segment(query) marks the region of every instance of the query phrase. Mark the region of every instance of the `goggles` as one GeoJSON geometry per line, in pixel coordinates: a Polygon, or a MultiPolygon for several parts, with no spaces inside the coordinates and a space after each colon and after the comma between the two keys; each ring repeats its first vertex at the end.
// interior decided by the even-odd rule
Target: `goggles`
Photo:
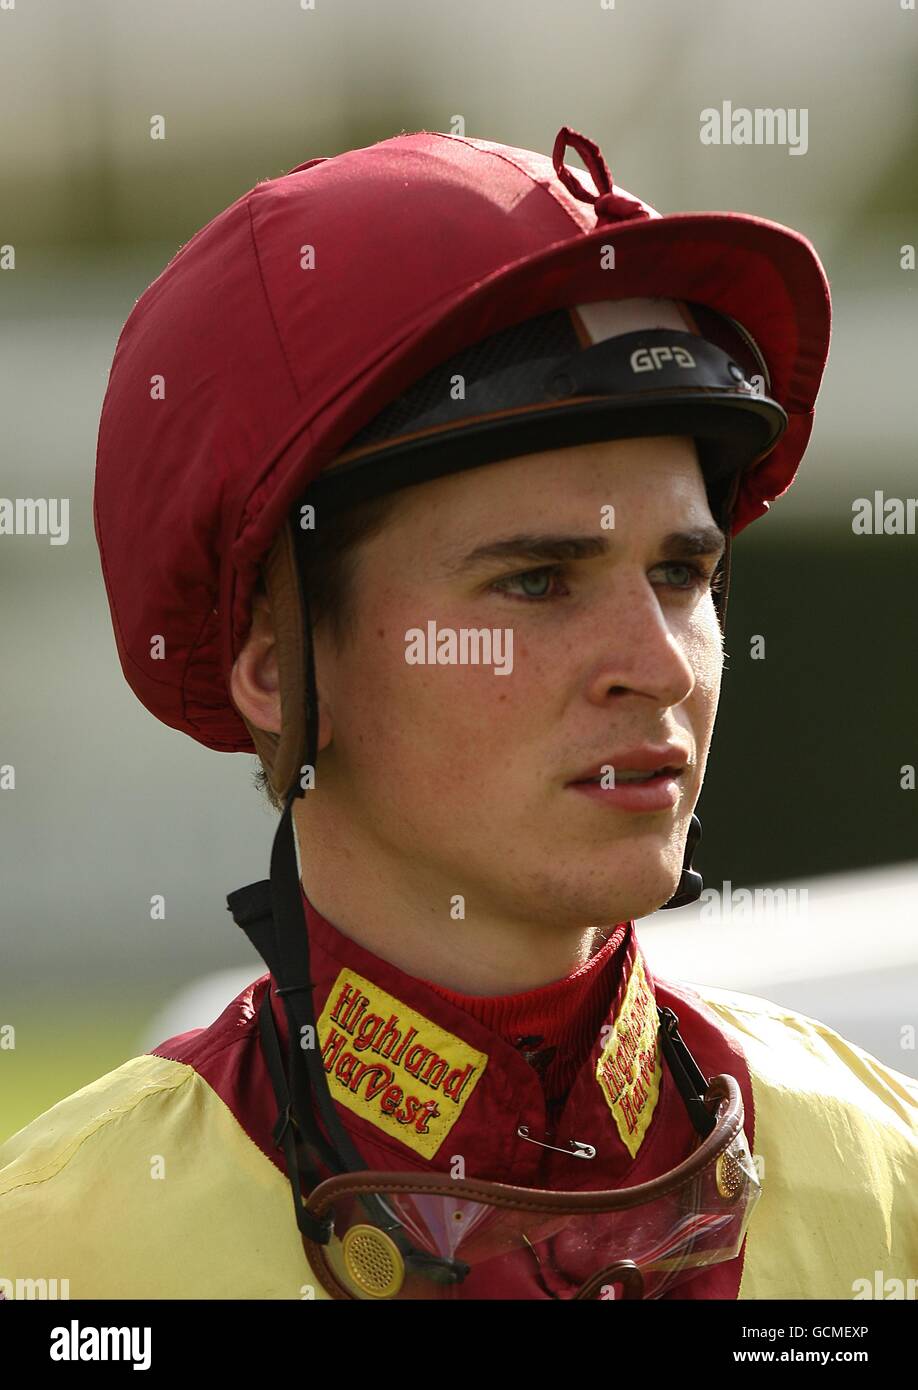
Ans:
{"type": "Polygon", "coordinates": [[[351,1171],[318,1181],[305,1151],[310,1147],[336,1167],[335,1154],[316,1130],[307,1138],[294,1117],[270,1004],[270,991],[266,991],[259,1014],[259,1029],[281,1112],[273,1137],[284,1148],[297,1218],[309,1264],[328,1294],[343,1299],[382,1299],[659,1298],[711,1265],[737,1258],[761,1187],[745,1137],[742,1095],[734,1078],[723,1074],[706,1082],[678,1032],[678,1019],[670,1009],[658,1009],[662,1049],[699,1138],[693,1153],[675,1168],[648,1182],[605,1191],[550,1191],[479,1180],[454,1179],[445,1173],[351,1171]],[[304,1207],[298,1178],[304,1172],[311,1182],[304,1207]]]}
{"type": "Polygon", "coordinates": [[[305,1210],[328,1230],[328,1241],[303,1240],[312,1268],[332,1297],[357,1299],[658,1298],[708,1266],[737,1257],[760,1187],[742,1130],[742,1100],[735,1080],[719,1075],[707,1089],[707,1099],[717,1107],[714,1129],[687,1160],[665,1175],[647,1183],[611,1191],[565,1192],[536,1190],[489,1182],[454,1180],[447,1174],[368,1172],[335,1176],[323,1182],[311,1193],[305,1210]]]}

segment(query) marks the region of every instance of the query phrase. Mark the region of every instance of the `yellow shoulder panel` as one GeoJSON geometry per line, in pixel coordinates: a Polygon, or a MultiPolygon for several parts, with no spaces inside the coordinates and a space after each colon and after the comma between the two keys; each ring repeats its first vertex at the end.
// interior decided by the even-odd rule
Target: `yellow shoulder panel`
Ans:
{"type": "Polygon", "coordinates": [[[918,1289],[918,1081],[887,1066],[819,1021],[754,996],[704,986],[692,985],[741,1046],[749,1064],[756,1113],[754,1150],[764,1192],[749,1224],[740,1299],[807,1299],[914,1298],[918,1289]]]}
{"type": "Polygon", "coordinates": [[[152,1056],[139,1056],[64,1099],[0,1146],[0,1289],[6,1297],[133,1298],[326,1298],[304,1256],[287,1179],[248,1137],[224,1103],[191,1066],[152,1056]]]}

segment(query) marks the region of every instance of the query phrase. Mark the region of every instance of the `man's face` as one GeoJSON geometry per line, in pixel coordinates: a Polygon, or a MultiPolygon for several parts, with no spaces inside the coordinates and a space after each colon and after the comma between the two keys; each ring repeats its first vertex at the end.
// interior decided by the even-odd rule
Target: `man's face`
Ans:
{"type": "Polygon", "coordinates": [[[545,452],[459,473],[405,490],[385,529],[359,548],[354,587],[355,627],[344,652],[316,634],[317,679],[325,708],[316,784],[350,824],[355,861],[371,875],[374,855],[392,860],[410,894],[448,913],[453,895],[464,894],[466,916],[478,909],[546,925],[605,925],[647,914],[663,905],[678,884],[688,824],[702,784],[720,688],[723,645],[709,585],[720,551],[671,537],[714,527],[693,441],[668,437],[607,442],[545,452]],[[629,767],[624,750],[675,743],[688,757],[671,806],[633,811],[570,785],[600,766],[629,767]],[[505,663],[512,629],[512,672],[500,675],[493,664],[409,664],[407,632],[435,630],[501,630],[505,663]],[[546,561],[545,538],[579,541],[587,557],[546,561]],[[485,547],[526,537],[519,552],[503,558],[471,555],[485,547]]]}

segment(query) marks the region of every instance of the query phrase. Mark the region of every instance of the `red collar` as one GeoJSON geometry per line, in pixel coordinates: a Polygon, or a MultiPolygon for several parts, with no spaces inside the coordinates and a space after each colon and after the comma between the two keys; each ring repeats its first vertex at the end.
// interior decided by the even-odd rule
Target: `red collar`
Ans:
{"type": "Polygon", "coordinates": [[[548,1102],[556,1104],[566,1095],[584,1061],[615,996],[626,965],[627,943],[631,924],[620,924],[591,958],[565,978],[545,986],[520,993],[490,996],[464,994],[426,980],[420,983],[510,1043],[539,1072],[548,1102]]]}
{"type": "MultiPolygon", "coordinates": [[[[540,1077],[515,1046],[485,1022],[445,997],[442,989],[411,976],[345,936],[302,897],[309,938],[318,1037],[331,1093],[359,1151],[370,1165],[389,1170],[430,1166],[449,1172],[457,1154],[477,1176],[506,1181],[532,1186],[591,1187],[624,1180],[637,1181],[662,1127],[687,1156],[695,1137],[675,1087],[664,1083],[653,980],[639,948],[633,923],[626,923],[618,949],[609,943],[619,970],[559,1115],[549,1115],[540,1077]],[[603,1162],[578,1160],[524,1139],[518,1131],[525,1126],[532,1138],[564,1148],[573,1139],[592,1145],[603,1162]]],[[[272,992],[272,1005],[280,1036],[286,1046],[287,1024],[283,1005],[272,992]]],[[[594,971],[584,971],[592,985],[594,971]]]]}
{"type": "MultiPolygon", "coordinates": [[[[330,1091],[342,1121],[368,1166],[390,1171],[430,1168],[450,1172],[458,1158],[476,1177],[534,1187],[588,1189],[643,1182],[686,1158],[697,1138],[663,1057],[657,1034],[657,1002],[675,1008],[684,1038],[706,1076],[728,1071],[740,1078],[748,1115],[753,1109],[745,1059],[690,989],[655,981],[640,949],[633,922],[626,924],[614,992],[562,1104],[550,1113],[538,1073],[505,1037],[427,984],[361,947],[321,916],[304,898],[318,1036],[306,1043],[320,1047],[330,1091]],[[594,1161],[571,1157],[572,1139],[596,1149],[594,1161]]],[[[256,1013],[271,979],[265,975],[248,987],[210,1027],[167,1040],[153,1052],[193,1066],[219,1094],[252,1139],[281,1168],[283,1160],[271,1137],[277,1110],[258,1035],[256,1013]]],[[[283,1048],[288,1046],[286,1010],[272,989],[271,1007],[283,1048]]]]}

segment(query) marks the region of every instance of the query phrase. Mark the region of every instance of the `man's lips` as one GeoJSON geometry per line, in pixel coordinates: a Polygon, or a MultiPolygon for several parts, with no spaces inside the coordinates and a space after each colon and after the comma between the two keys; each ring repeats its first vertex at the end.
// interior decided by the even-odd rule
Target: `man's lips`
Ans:
{"type": "Polygon", "coordinates": [[[647,774],[666,772],[674,776],[680,776],[690,762],[690,756],[687,750],[675,744],[661,745],[644,745],[610,754],[572,778],[569,784],[593,781],[603,777],[603,767],[612,767],[617,783],[620,776],[633,772],[647,774]]]}

